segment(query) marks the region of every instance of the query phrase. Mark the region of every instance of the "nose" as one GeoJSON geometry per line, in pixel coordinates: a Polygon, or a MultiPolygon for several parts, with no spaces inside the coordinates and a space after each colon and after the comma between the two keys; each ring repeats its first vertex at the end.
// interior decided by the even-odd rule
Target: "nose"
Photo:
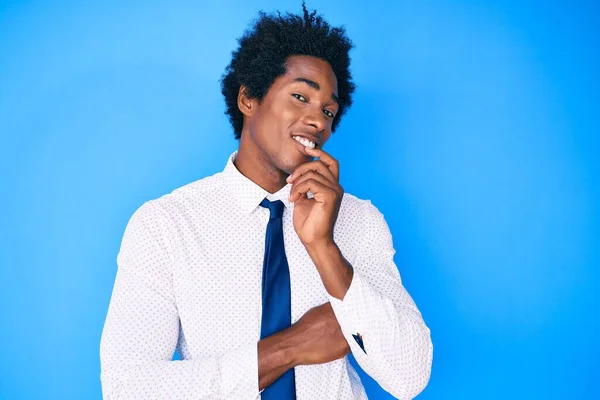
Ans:
{"type": "Polygon", "coordinates": [[[314,108],[312,108],[305,114],[305,123],[313,127],[316,131],[320,133],[324,132],[324,131],[327,126],[328,122],[322,110],[314,108]]]}

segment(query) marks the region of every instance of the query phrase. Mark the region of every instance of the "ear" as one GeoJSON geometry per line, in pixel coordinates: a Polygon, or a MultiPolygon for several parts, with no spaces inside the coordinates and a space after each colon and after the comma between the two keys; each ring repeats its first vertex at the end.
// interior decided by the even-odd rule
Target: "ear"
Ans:
{"type": "Polygon", "coordinates": [[[240,111],[246,116],[251,116],[256,110],[257,104],[256,99],[250,99],[248,96],[248,90],[245,85],[241,85],[238,93],[237,104],[240,111]]]}

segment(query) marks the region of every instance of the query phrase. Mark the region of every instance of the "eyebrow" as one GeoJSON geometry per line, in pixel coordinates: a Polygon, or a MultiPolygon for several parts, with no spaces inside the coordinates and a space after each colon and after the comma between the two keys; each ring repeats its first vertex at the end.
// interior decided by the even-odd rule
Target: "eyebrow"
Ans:
{"type": "MultiPolygon", "coordinates": [[[[320,86],[318,83],[306,78],[301,77],[297,77],[293,82],[301,82],[306,84],[312,88],[318,91],[322,88],[320,86]]],[[[339,104],[339,98],[333,92],[331,95],[332,100],[336,103],[339,104]]]]}

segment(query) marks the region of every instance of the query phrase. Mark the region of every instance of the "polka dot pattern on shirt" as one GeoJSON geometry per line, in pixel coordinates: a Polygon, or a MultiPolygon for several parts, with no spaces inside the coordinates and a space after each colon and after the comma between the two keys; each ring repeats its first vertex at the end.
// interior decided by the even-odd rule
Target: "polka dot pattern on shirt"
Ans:
{"type": "MultiPolygon", "coordinates": [[[[293,203],[289,202],[290,183],[272,195],[241,174],[233,163],[235,152],[229,158],[223,171],[183,186],[159,198],[145,202],[133,214],[127,224],[116,260],[118,268],[100,345],[102,390],[105,399],[259,399],[257,345],[260,337],[262,267],[269,210],[259,206],[263,198],[284,202],[283,225],[286,255],[290,269],[293,323],[314,306],[330,301],[343,333],[359,365],[385,389],[399,399],[413,398],[423,389],[429,379],[433,349],[429,331],[412,299],[403,286],[393,258],[395,253],[390,232],[383,216],[371,202],[345,193],[333,234],[336,244],[354,269],[353,281],[343,301],[327,294],[317,270],[293,228],[293,203]],[[352,334],[360,334],[365,350],[360,347],[352,334]],[[183,360],[171,361],[176,348],[183,360]]],[[[346,357],[326,364],[295,367],[297,399],[367,399],[358,375],[346,357]]]]}

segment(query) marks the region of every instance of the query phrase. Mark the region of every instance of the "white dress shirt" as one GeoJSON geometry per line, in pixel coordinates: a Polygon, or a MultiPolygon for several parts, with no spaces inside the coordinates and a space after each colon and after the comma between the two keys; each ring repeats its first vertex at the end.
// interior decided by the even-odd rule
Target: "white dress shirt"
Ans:
{"type": "MultiPolygon", "coordinates": [[[[433,349],[429,330],[415,304],[403,286],[393,258],[395,253],[389,228],[382,215],[370,201],[344,193],[334,232],[334,240],[354,270],[352,282],[343,300],[328,295],[315,266],[294,230],[292,220],[294,204],[288,201],[291,183],[274,194],[270,194],[240,173],[233,163],[237,150],[229,158],[223,171],[183,186],[159,198],[145,202],[134,213],[126,226],[117,260],[118,268],[100,345],[102,391],[104,399],[260,399],[258,372],[257,344],[260,339],[262,270],[269,210],[259,206],[263,198],[284,202],[283,229],[291,283],[291,314],[293,323],[312,307],[330,302],[341,329],[358,364],[387,391],[399,399],[411,399],[423,390],[429,380],[433,349]],[[176,348],[183,360],[171,360],[176,348]],[[362,338],[363,348],[353,335],[362,338]]],[[[328,363],[295,367],[297,400],[367,399],[364,388],[348,357],[328,363]]]]}

